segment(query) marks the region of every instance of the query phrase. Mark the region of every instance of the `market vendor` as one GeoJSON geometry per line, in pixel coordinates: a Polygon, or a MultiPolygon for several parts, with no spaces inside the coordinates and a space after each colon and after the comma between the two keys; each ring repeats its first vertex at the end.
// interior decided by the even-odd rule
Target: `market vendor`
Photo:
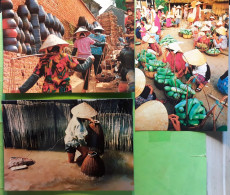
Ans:
{"type": "MultiPolygon", "coordinates": [[[[74,48],[72,52],[72,56],[75,56],[77,52],[77,56],[78,60],[80,63],[84,63],[87,58],[92,55],[91,51],[91,47],[92,45],[100,47],[105,45],[105,43],[103,42],[97,42],[89,37],[90,33],[85,27],[79,27],[79,29],[75,32],[76,38],[75,42],[74,43],[74,48]]],[[[82,92],[86,92],[87,89],[88,91],[88,85],[89,79],[90,69],[86,70],[87,71],[82,72],[82,76],[85,81],[84,86],[82,90],[82,92]]]]}
{"type": "Polygon", "coordinates": [[[175,72],[176,76],[179,78],[183,76],[185,72],[186,68],[185,66],[185,62],[182,56],[183,56],[183,53],[178,43],[174,42],[175,43],[170,43],[166,48],[165,52],[163,54],[163,62],[165,63],[169,63],[170,67],[172,72],[175,72]]]}
{"type": "Polygon", "coordinates": [[[148,40],[149,45],[148,49],[150,49],[154,51],[155,53],[156,51],[156,55],[160,56],[162,55],[162,51],[160,45],[158,44],[159,40],[159,35],[156,34],[157,30],[158,32],[158,27],[156,26],[152,26],[152,27],[148,33],[149,33],[150,37],[148,40]]]}
{"type": "Polygon", "coordinates": [[[101,47],[96,47],[95,45],[91,45],[91,52],[94,57],[95,57],[94,66],[95,75],[100,74],[102,72],[102,68],[100,66],[101,58],[103,54],[104,47],[106,44],[106,36],[103,34],[102,34],[104,30],[101,26],[97,26],[97,27],[92,30],[94,30],[94,34],[92,33],[88,36],[92,39],[100,43],[101,43],[101,47]]]}
{"type": "Polygon", "coordinates": [[[199,47],[199,44],[203,44],[207,46],[207,48],[209,48],[211,43],[210,40],[211,39],[207,37],[207,32],[211,31],[210,30],[208,27],[204,26],[205,27],[202,27],[200,31],[201,31],[199,34],[199,36],[197,40],[196,45],[197,46],[199,47]]]}
{"type": "Polygon", "coordinates": [[[144,22],[141,22],[141,29],[139,31],[141,34],[141,40],[146,34],[147,30],[146,30],[144,22]]]}
{"type": "Polygon", "coordinates": [[[190,72],[192,73],[192,77],[189,79],[195,81],[197,85],[196,92],[200,92],[208,82],[210,82],[211,73],[210,68],[205,57],[198,49],[195,49],[184,53],[183,58],[190,66],[190,72]]]}
{"type": "Polygon", "coordinates": [[[193,21],[194,23],[195,17],[195,16],[193,12],[193,7],[189,7],[188,10],[189,14],[188,12],[188,19],[187,19],[189,23],[189,26],[192,25],[193,21]]]}
{"type": "Polygon", "coordinates": [[[164,9],[164,7],[160,5],[158,8],[158,10],[155,18],[154,25],[158,27],[158,31],[156,32],[159,36],[161,33],[161,23],[162,9],[164,9]]]}
{"type": "Polygon", "coordinates": [[[213,35],[214,41],[213,39],[214,46],[220,50],[222,53],[223,51],[223,50],[227,49],[228,45],[228,43],[226,33],[227,35],[226,30],[223,26],[217,29],[216,30],[216,34],[213,35]]]}
{"type": "Polygon", "coordinates": [[[172,26],[172,22],[170,12],[169,12],[166,19],[166,27],[168,28],[172,26]]]}
{"type": "Polygon", "coordinates": [[[80,104],[79,104],[71,109],[71,112],[73,116],[68,125],[65,131],[65,136],[64,140],[65,144],[65,151],[67,152],[68,156],[68,162],[70,163],[74,163],[76,149],[77,150],[82,154],[77,158],[76,162],[80,165],[88,154],[89,149],[87,146],[87,138],[88,132],[84,121],[88,121],[92,123],[96,122],[91,118],[97,115],[97,112],[88,104],[84,102],[80,104]]]}
{"type": "Polygon", "coordinates": [[[223,94],[226,95],[228,95],[228,69],[219,79],[217,85],[218,90],[223,94]]]}
{"type": "Polygon", "coordinates": [[[42,89],[42,93],[69,93],[73,91],[70,84],[69,71],[70,69],[79,72],[84,72],[92,65],[94,58],[92,55],[89,55],[84,62],[81,64],[76,60],[67,54],[62,52],[63,47],[70,45],[67,42],[52,34],[47,37],[47,38],[42,45],[39,51],[41,52],[45,52],[44,56],[40,58],[38,63],[34,70],[33,74],[27,80],[16,92],[20,93],[24,93],[28,91],[38,80],[40,78],[44,76],[45,77],[42,89]]]}

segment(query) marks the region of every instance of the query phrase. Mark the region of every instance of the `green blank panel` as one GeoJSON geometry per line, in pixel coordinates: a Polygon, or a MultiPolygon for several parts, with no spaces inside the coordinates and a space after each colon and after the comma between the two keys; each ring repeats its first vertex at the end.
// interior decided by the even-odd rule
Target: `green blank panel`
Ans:
{"type": "Polygon", "coordinates": [[[135,195],[206,195],[206,159],[205,134],[201,133],[191,132],[148,132],[135,132],[134,139],[134,164],[135,168],[134,171],[135,195]]]}

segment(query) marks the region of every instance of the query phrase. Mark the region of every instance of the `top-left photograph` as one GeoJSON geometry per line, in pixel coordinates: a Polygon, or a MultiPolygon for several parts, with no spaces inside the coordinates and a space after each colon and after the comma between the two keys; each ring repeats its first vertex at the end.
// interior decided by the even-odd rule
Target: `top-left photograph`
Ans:
{"type": "Polygon", "coordinates": [[[135,88],[134,61],[134,0],[54,0],[50,1],[44,0],[1,0],[3,37],[1,41],[4,47],[3,58],[4,58],[3,71],[3,93],[121,93],[134,92],[135,88]]]}

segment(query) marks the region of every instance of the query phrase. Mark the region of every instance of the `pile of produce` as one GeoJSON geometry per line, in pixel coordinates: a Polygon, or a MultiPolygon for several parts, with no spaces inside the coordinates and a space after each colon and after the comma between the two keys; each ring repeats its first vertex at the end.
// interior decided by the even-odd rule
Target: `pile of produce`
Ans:
{"type": "Polygon", "coordinates": [[[153,60],[148,60],[150,61],[146,64],[145,71],[149,71],[152,72],[157,70],[159,68],[164,67],[168,64],[161,62],[163,61],[153,60]]]}
{"type": "Polygon", "coordinates": [[[175,74],[172,72],[171,71],[169,68],[159,68],[158,67],[157,72],[155,75],[155,81],[160,84],[170,85],[169,84],[169,82],[173,82],[171,81],[175,79],[175,74]]]}
{"type": "Polygon", "coordinates": [[[191,85],[188,85],[181,82],[182,81],[178,79],[174,79],[174,78],[170,80],[169,81],[169,86],[165,86],[164,89],[168,96],[174,98],[175,100],[184,99],[185,99],[187,94],[188,92],[188,97],[192,97],[190,96],[195,95],[195,91],[191,88],[191,85]]]}
{"type": "Polygon", "coordinates": [[[144,62],[149,63],[150,60],[156,60],[156,56],[154,54],[150,53],[145,50],[143,50],[139,53],[138,53],[137,57],[139,62],[144,62]]]}
{"type": "Polygon", "coordinates": [[[178,117],[181,124],[181,125],[186,126],[195,126],[199,125],[206,116],[207,115],[204,105],[203,107],[203,102],[195,98],[191,99],[188,99],[188,101],[184,100],[183,100],[175,106],[175,112],[178,117]]]}
{"type": "Polygon", "coordinates": [[[180,29],[180,32],[183,34],[188,35],[192,35],[192,30],[190,29],[180,29]]]}
{"type": "Polygon", "coordinates": [[[165,44],[167,45],[171,43],[177,42],[177,40],[172,37],[172,36],[168,34],[169,35],[166,35],[162,40],[161,38],[160,45],[164,45],[162,44],[166,45],[165,44]]]}
{"type": "Polygon", "coordinates": [[[208,46],[206,44],[202,43],[197,43],[197,48],[200,49],[204,50],[208,50],[208,46]]]}
{"type": "Polygon", "coordinates": [[[216,48],[212,48],[208,50],[205,52],[208,54],[220,54],[220,50],[216,48]]]}

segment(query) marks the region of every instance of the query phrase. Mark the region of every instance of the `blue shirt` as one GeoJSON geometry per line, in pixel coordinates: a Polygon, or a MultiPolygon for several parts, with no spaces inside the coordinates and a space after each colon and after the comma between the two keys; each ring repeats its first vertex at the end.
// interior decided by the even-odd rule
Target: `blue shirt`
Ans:
{"type": "MultiPolygon", "coordinates": [[[[94,40],[96,40],[100,42],[106,42],[106,36],[102,34],[96,35],[92,33],[92,34],[89,35],[90,38],[94,40]]],[[[102,55],[103,52],[102,47],[97,47],[93,45],[89,46],[91,47],[91,53],[94,55],[102,55]]]]}

